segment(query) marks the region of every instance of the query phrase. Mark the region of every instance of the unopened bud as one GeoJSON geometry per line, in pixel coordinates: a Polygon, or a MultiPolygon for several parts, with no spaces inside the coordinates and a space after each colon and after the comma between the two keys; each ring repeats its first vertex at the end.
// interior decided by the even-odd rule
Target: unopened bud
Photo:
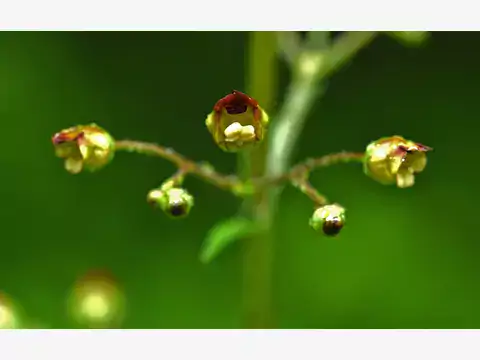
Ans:
{"type": "Polygon", "coordinates": [[[114,279],[111,274],[105,271],[91,271],[76,281],[71,292],[68,300],[69,312],[76,324],[85,328],[116,328],[120,326],[125,314],[125,297],[123,292],[114,279]]]}
{"type": "Polygon", "coordinates": [[[147,197],[147,201],[154,206],[160,207],[166,214],[174,218],[182,218],[187,216],[194,204],[194,198],[185,189],[174,187],[173,188],[161,189],[155,189],[149,192],[147,197]]]}
{"type": "Polygon", "coordinates": [[[22,309],[7,295],[3,293],[0,293],[0,329],[18,329],[22,327],[22,309]]]}
{"type": "Polygon", "coordinates": [[[330,205],[326,205],[316,209],[314,213],[310,219],[310,225],[313,229],[317,231],[322,231],[326,235],[330,236],[334,236],[338,234],[344,226],[345,222],[345,210],[342,206],[335,204],[330,205]]]}

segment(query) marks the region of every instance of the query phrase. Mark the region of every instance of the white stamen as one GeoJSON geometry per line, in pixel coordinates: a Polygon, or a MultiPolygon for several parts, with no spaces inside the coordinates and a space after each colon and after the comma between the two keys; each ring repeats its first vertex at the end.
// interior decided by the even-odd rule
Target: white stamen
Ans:
{"type": "Polygon", "coordinates": [[[251,125],[245,125],[247,126],[243,126],[241,133],[241,139],[245,141],[252,140],[254,137],[255,139],[255,128],[251,125]]]}
{"type": "Polygon", "coordinates": [[[240,123],[236,122],[235,122],[231,124],[224,130],[225,140],[227,141],[231,141],[231,142],[235,141],[240,137],[242,133],[243,127],[240,123]]]}

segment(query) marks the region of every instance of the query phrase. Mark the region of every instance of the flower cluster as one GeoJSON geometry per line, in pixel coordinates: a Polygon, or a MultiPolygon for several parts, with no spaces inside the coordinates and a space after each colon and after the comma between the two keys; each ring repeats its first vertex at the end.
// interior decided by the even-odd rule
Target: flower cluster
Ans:
{"type": "MultiPolygon", "coordinates": [[[[305,163],[293,167],[291,171],[277,179],[252,179],[257,181],[242,182],[234,176],[219,174],[212,168],[189,160],[172,150],[158,145],[131,141],[115,142],[113,138],[107,131],[95,124],[90,124],[71,127],[56,133],[52,139],[56,155],[65,160],[65,170],[76,175],[83,170],[94,171],[106,166],[113,158],[115,151],[122,150],[132,151],[159,156],[175,163],[179,169],[178,173],[163,183],[159,188],[151,190],[147,196],[147,201],[173,218],[182,218],[188,215],[194,204],[194,197],[182,187],[183,177],[191,173],[239,196],[249,196],[256,191],[254,184],[259,183],[275,185],[282,181],[289,181],[313,200],[317,207],[310,219],[310,227],[329,236],[336,236],[345,225],[345,209],[340,205],[330,203],[309,184],[308,173],[315,168],[330,165],[338,162],[361,161],[366,175],[382,184],[389,185],[394,184],[401,189],[413,186],[415,182],[415,176],[425,169],[427,162],[427,153],[431,148],[422,144],[407,140],[400,136],[385,137],[370,143],[363,154],[353,153],[332,154],[318,159],[310,159],[305,163]],[[237,190],[253,187],[253,191],[245,194],[237,190]]],[[[206,121],[206,126],[218,148],[228,152],[237,152],[264,141],[269,122],[268,116],[254,98],[235,90],[216,102],[206,121]]]]}

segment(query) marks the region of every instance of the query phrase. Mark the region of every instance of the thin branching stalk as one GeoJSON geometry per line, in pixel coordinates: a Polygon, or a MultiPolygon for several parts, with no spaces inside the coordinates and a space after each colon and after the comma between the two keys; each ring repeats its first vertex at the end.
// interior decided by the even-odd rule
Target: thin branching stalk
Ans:
{"type": "MultiPolygon", "coordinates": [[[[157,144],[145,142],[129,140],[120,140],[115,143],[115,151],[124,151],[159,157],[164,159],[174,164],[179,170],[178,174],[183,178],[188,175],[193,175],[221,189],[231,192],[235,195],[248,198],[254,194],[260,193],[272,187],[279,186],[289,182],[298,187],[308,180],[309,173],[319,168],[326,167],[340,163],[361,162],[364,157],[364,153],[341,152],[327,155],[317,158],[311,158],[294,166],[288,171],[275,177],[264,177],[248,178],[242,182],[241,178],[233,174],[224,174],[217,171],[209,164],[200,162],[196,162],[173,150],[157,144]]],[[[306,193],[315,203],[318,203],[315,197],[310,196],[306,193]]]]}
{"type": "Polygon", "coordinates": [[[157,144],[128,140],[115,141],[115,147],[116,151],[123,151],[134,152],[159,157],[171,162],[183,171],[183,175],[192,174],[197,176],[221,189],[235,192],[236,190],[241,184],[240,180],[235,176],[218,173],[213,167],[206,163],[197,163],[187,158],[170,148],[167,148],[157,144]]]}

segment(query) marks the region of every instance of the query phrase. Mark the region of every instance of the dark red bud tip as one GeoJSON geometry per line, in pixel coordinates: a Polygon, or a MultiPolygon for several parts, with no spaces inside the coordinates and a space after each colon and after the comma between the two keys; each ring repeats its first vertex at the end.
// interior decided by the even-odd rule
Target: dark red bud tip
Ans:
{"type": "Polygon", "coordinates": [[[416,142],[414,147],[409,147],[402,145],[401,144],[398,148],[398,152],[401,153],[411,153],[417,151],[425,152],[433,150],[432,148],[416,142]]]}
{"type": "Polygon", "coordinates": [[[52,138],[52,142],[54,145],[58,145],[67,142],[75,141],[79,139],[82,135],[83,137],[83,132],[77,133],[79,132],[60,132],[55,134],[52,138]]]}
{"type": "Polygon", "coordinates": [[[258,107],[258,102],[252,98],[245,94],[237,90],[233,90],[232,93],[224,97],[217,102],[214,107],[214,112],[220,112],[224,109],[230,114],[240,114],[246,112],[249,106],[255,109],[258,107]]]}
{"type": "Polygon", "coordinates": [[[418,146],[419,151],[425,151],[423,152],[432,151],[433,149],[433,148],[419,143],[415,144],[418,146]]]}

